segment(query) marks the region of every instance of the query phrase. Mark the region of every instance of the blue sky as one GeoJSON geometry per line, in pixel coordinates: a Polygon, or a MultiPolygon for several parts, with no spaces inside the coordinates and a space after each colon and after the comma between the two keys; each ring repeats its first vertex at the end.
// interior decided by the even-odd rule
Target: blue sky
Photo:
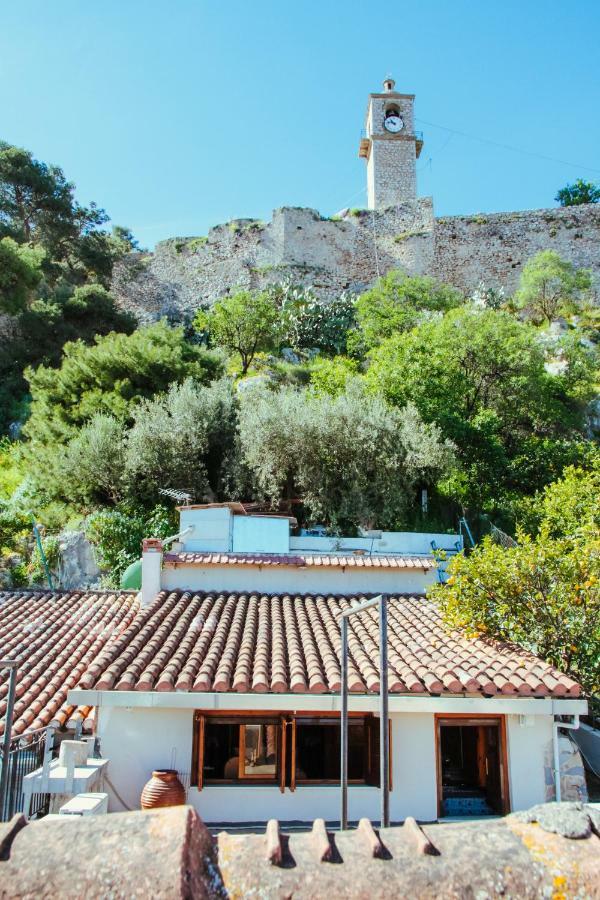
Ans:
{"type": "Polygon", "coordinates": [[[385,73],[393,73],[400,91],[416,93],[416,113],[425,141],[418,172],[420,195],[433,195],[437,215],[551,206],[557,189],[578,176],[600,181],[600,66],[598,62],[599,0],[421,0],[374,3],[345,0],[108,0],[92,3],[81,0],[22,0],[12,3],[0,2],[0,138],[29,148],[38,158],[61,165],[84,203],[94,200],[118,223],[130,226],[146,247],[168,236],[204,234],[210,226],[236,217],[270,218],[272,209],[284,205],[315,207],[328,216],[344,206],[366,205],[364,161],[356,156],[368,93],[379,89],[385,73]],[[515,152],[495,145],[508,144],[526,152],[515,152]]]}

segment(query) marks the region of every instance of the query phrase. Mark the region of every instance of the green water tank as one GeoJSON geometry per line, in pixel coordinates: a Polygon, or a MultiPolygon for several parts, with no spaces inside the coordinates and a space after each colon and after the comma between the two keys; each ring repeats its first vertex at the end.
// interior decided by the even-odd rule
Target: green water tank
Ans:
{"type": "Polygon", "coordinates": [[[124,590],[141,590],[141,584],[142,560],[140,559],[131,563],[124,572],[121,578],[120,584],[120,588],[124,590]]]}

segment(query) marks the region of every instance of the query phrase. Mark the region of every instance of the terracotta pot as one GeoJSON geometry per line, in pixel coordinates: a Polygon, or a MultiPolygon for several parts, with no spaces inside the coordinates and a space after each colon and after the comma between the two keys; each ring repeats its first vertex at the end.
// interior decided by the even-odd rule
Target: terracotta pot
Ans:
{"type": "Polygon", "coordinates": [[[181,805],[185,804],[186,800],[184,787],[178,778],[176,770],[165,769],[153,771],[151,779],[144,786],[141,796],[141,809],[149,809],[181,805]]]}

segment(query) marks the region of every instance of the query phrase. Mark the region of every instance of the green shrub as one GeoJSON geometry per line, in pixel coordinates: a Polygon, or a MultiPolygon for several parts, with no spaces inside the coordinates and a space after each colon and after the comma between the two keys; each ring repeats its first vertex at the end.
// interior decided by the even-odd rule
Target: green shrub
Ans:
{"type": "Polygon", "coordinates": [[[164,391],[174,382],[180,383],[189,376],[206,383],[221,373],[221,359],[186,339],[183,328],[173,328],[162,321],[139,329],[131,334],[114,333],[98,338],[93,346],[88,346],[79,341],[67,344],[59,370],[43,366],[27,372],[32,398],[31,416],[24,430],[34,445],[53,445],[67,441],[75,429],[90,421],[98,413],[104,413],[124,422],[131,421],[133,409],[143,399],[148,399],[164,391]]]}
{"type": "Polygon", "coordinates": [[[100,511],[89,517],[86,527],[87,538],[96,546],[99,565],[106,573],[103,580],[107,586],[118,587],[122,575],[129,564],[141,557],[143,539],[150,536],[164,538],[178,531],[177,515],[174,509],[158,505],[149,513],[129,505],[124,505],[116,509],[100,511]]]}
{"type": "MultiPolygon", "coordinates": [[[[26,569],[28,581],[31,585],[48,585],[48,577],[37,542],[36,542],[29,562],[26,569]]],[[[58,566],[59,560],[59,538],[55,535],[48,535],[41,538],[43,551],[46,558],[46,562],[50,572],[55,572],[58,566]]]]}

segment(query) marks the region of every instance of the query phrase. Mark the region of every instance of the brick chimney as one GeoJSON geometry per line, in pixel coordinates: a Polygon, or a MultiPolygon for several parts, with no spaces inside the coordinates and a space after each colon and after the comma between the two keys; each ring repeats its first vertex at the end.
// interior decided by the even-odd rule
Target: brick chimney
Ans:
{"type": "Polygon", "coordinates": [[[161,589],[161,576],[163,552],[163,545],[161,540],[157,538],[145,538],[142,544],[142,565],[141,588],[141,604],[142,608],[149,606],[154,600],[161,589]]]}

